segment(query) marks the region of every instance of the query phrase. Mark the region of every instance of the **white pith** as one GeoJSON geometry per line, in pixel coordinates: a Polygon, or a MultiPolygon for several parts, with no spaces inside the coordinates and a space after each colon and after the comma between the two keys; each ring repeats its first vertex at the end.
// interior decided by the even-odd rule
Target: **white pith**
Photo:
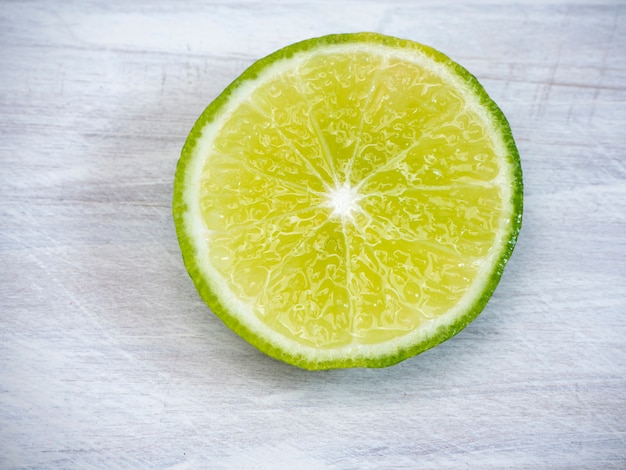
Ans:
{"type": "Polygon", "coordinates": [[[328,189],[326,195],[326,206],[332,210],[331,217],[335,217],[340,218],[343,222],[353,220],[355,213],[360,210],[359,201],[362,197],[356,188],[345,183],[328,189]]]}
{"type": "MultiPolygon", "coordinates": [[[[213,122],[205,126],[194,147],[192,156],[186,169],[184,198],[188,208],[185,218],[185,229],[190,234],[201,274],[208,282],[211,289],[228,312],[254,334],[292,355],[301,355],[321,361],[331,361],[351,357],[368,357],[387,356],[398,350],[417,344],[431,337],[442,327],[450,324],[471,308],[484,290],[495,267],[501,256],[511,222],[506,219],[502,221],[489,257],[485,259],[473,284],[458,304],[446,313],[427,322],[420,328],[400,337],[378,344],[355,344],[329,349],[320,349],[303,345],[276,332],[268,327],[252,313],[251,307],[233,294],[226,281],[209,262],[209,245],[206,241],[211,235],[202,222],[202,214],[197,195],[200,191],[201,177],[206,155],[210,154],[212,141],[233,110],[250,96],[259,81],[263,81],[288,68],[295,67],[320,51],[314,49],[274,63],[264,70],[256,79],[245,82],[235,90],[213,122]]],[[[407,51],[376,44],[343,44],[324,47],[323,53],[348,53],[360,50],[396,57],[431,70],[458,90],[466,90],[465,99],[470,110],[482,120],[490,132],[496,152],[503,162],[497,179],[492,182],[502,190],[503,213],[513,214],[513,206],[511,189],[508,183],[513,179],[510,166],[505,163],[507,150],[491,114],[486,111],[464,81],[449,71],[447,67],[414,50],[407,51]]],[[[359,209],[359,200],[363,197],[355,187],[339,184],[327,190],[326,204],[331,210],[331,216],[348,222],[359,209]]]]}

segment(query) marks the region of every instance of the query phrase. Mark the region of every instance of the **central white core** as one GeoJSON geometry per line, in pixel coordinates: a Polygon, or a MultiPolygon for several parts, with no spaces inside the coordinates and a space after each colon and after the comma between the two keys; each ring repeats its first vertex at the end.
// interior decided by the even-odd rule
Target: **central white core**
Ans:
{"type": "Polygon", "coordinates": [[[347,182],[343,184],[327,191],[327,206],[331,208],[332,210],[331,216],[346,219],[352,219],[354,212],[359,210],[359,206],[358,202],[362,197],[355,188],[351,187],[347,182]]]}

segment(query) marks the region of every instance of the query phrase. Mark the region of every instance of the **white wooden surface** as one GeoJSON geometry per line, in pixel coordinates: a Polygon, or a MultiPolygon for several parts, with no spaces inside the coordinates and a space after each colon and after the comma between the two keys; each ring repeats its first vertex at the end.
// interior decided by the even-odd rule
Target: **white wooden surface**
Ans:
{"type": "Polygon", "coordinates": [[[517,2],[314,1],[167,2],[155,1],[39,1],[0,1],[0,468],[32,469],[147,468],[353,469],[406,468],[626,468],[626,3],[619,1],[517,2]],[[476,74],[509,118],[521,152],[526,184],[525,219],[520,240],[496,294],[482,315],[460,335],[428,352],[389,369],[305,372],[267,358],[229,331],[200,301],[183,267],[170,214],[172,180],[179,151],[192,124],[206,105],[252,61],[296,40],[328,33],[372,30],[420,41],[442,50],[476,74]]]}

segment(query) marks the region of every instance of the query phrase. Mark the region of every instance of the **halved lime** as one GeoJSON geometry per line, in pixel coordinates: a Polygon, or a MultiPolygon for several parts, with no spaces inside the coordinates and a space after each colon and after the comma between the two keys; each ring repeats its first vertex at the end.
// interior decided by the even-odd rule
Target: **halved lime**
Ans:
{"type": "Polygon", "coordinates": [[[203,300],[230,328],[266,354],[302,368],[383,367],[402,361],[455,335],[480,313],[496,287],[519,234],[522,211],[522,177],[518,152],[504,114],[470,73],[438,51],[417,43],[372,33],[329,35],[293,44],[253,64],[207,107],[191,130],[178,163],[172,209],[185,264],[203,300]]]}

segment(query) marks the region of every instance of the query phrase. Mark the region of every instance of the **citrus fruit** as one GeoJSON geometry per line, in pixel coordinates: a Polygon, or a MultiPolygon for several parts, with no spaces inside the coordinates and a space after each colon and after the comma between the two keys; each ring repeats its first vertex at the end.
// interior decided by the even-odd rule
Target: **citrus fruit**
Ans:
{"type": "Polygon", "coordinates": [[[481,312],[497,285],[521,228],[522,180],[519,157],[507,120],[474,76],[440,52],[418,43],[372,33],[329,35],[288,46],[254,63],[208,106],[196,122],[182,150],[175,178],[173,212],[184,263],[202,298],[223,322],[258,349],[289,364],[309,369],[388,366],[415,355],[455,335],[481,312]]]}

